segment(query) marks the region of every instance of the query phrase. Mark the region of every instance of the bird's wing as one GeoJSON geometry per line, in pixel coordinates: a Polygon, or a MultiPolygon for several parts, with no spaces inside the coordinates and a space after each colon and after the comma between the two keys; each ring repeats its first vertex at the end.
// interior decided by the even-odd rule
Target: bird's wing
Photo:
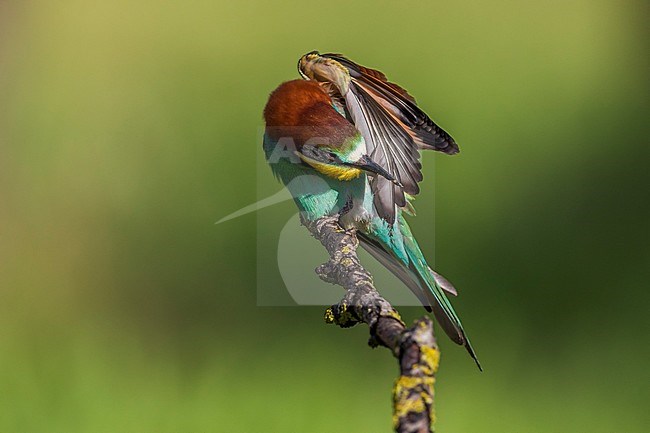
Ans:
{"type": "Polygon", "coordinates": [[[353,122],[364,138],[370,158],[382,167],[399,182],[401,186],[386,180],[379,176],[375,176],[371,183],[374,195],[374,203],[380,216],[392,224],[395,219],[395,205],[402,207],[406,205],[405,192],[411,195],[416,195],[419,191],[418,182],[422,180],[421,167],[418,150],[405,132],[387,119],[378,103],[363,90],[358,88],[351,84],[350,90],[346,95],[346,106],[353,122]]]}
{"type": "Polygon", "coordinates": [[[418,107],[416,101],[405,89],[394,83],[389,82],[387,78],[382,72],[359,65],[339,54],[328,53],[321,56],[336,61],[348,69],[352,83],[366,91],[372,98],[378,102],[392,120],[397,123],[411,135],[420,148],[436,150],[449,154],[454,154],[459,152],[458,146],[451,136],[441,128],[425,113],[418,107]]]}
{"type": "Polygon", "coordinates": [[[391,224],[395,221],[396,206],[403,207],[407,204],[404,194],[415,195],[419,193],[418,184],[422,179],[419,149],[431,149],[453,154],[458,152],[458,146],[452,138],[417,107],[415,100],[408,92],[396,84],[389,82],[384,74],[379,71],[361,66],[338,54],[325,54],[321,56],[334,60],[347,68],[350,74],[349,90],[345,95],[345,104],[350,117],[365,139],[369,156],[397,180],[402,186],[394,184],[379,176],[375,176],[371,183],[375,199],[374,203],[380,216],[391,224]]]}

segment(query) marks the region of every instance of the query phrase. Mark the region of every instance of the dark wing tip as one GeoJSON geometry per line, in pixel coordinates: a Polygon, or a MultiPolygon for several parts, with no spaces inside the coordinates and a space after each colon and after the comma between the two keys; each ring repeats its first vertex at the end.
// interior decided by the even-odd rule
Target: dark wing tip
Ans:
{"type": "Polygon", "coordinates": [[[483,369],[471,345],[467,339],[466,340],[464,345],[467,351],[474,361],[481,372],[483,372],[483,369]]]}
{"type": "Polygon", "coordinates": [[[442,152],[448,155],[451,155],[458,154],[460,151],[458,144],[453,140],[454,139],[450,137],[447,139],[443,139],[440,147],[437,147],[433,150],[437,150],[442,152]]]}
{"type": "Polygon", "coordinates": [[[415,130],[416,134],[421,141],[419,145],[422,149],[438,151],[450,155],[456,154],[460,152],[459,146],[456,142],[448,133],[431,121],[429,121],[429,124],[422,126],[415,130]]]}

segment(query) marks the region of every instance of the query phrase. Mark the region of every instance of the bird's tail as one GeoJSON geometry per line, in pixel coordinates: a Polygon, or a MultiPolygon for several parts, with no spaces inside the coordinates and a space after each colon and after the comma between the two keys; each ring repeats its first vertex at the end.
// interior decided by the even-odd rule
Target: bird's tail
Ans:
{"type": "Polygon", "coordinates": [[[408,266],[406,266],[392,254],[376,240],[371,239],[360,233],[361,245],[409,287],[429,312],[433,312],[437,321],[445,332],[455,343],[464,346],[482,372],[481,366],[459,319],[444,291],[456,296],[456,290],[445,278],[439,275],[429,267],[405,219],[400,214],[396,222],[402,235],[405,251],[408,257],[408,266]]]}

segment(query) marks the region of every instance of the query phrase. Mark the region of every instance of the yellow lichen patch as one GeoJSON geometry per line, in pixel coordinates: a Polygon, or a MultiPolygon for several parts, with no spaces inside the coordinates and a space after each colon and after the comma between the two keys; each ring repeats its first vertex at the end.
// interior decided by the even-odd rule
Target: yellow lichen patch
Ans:
{"type": "Polygon", "coordinates": [[[328,308],[325,313],[324,319],[327,324],[331,324],[334,323],[335,319],[334,313],[333,312],[331,308],[328,308]]]}
{"type": "Polygon", "coordinates": [[[434,379],[430,377],[421,377],[405,376],[401,375],[395,382],[393,390],[393,399],[394,407],[393,420],[394,426],[397,426],[400,418],[404,417],[410,413],[420,413],[426,411],[428,406],[432,406],[433,401],[431,396],[428,392],[424,391],[417,392],[419,387],[430,387],[433,392],[433,387],[434,379]]]}
{"type": "Polygon", "coordinates": [[[352,322],[356,322],[356,320],[354,320],[353,315],[348,311],[346,303],[342,303],[341,306],[339,313],[339,318],[337,322],[337,323],[342,324],[348,324],[352,322]]]}
{"type": "Polygon", "coordinates": [[[393,417],[393,423],[394,427],[397,427],[399,423],[399,419],[405,417],[409,413],[420,413],[426,410],[426,406],[422,399],[415,397],[417,398],[408,398],[397,401],[396,399],[395,403],[393,417]]]}
{"type": "Polygon", "coordinates": [[[387,314],[387,317],[391,317],[402,323],[404,323],[403,322],[400,315],[396,310],[392,310],[391,312],[387,314]]]}
{"type": "Polygon", "coordinates": [[[405,391],[410,391],[414,390],[417,386],[422,385],[429,386],[434,384],[434,378],[430,377],[423,377],[407,376],[401,375],[396,381],[394,387],[395,393],[399,394],[405,391]]]}
{"type": "Polygon", "coordinates": [[[352,266],[354,263],[352,259],[348,258],[345,258],[341,260],[340,263],[342,266],[347,267],[352,266]]]}
{"type": "Polygon", "coordinates": [[[436,420],[436,414],[435,407],[432,402],[430,405],[429,414],[430,422],[432,426],[435,424],[436,420]]]}
{"type": "Polygon", "coordinates": [[[436,373],[438,369],[440,356],[440,352],[436,349],[428,346],[421,347],[421,358],[423,365],[423,369],[426,374],[432,375],[436,373]]]}

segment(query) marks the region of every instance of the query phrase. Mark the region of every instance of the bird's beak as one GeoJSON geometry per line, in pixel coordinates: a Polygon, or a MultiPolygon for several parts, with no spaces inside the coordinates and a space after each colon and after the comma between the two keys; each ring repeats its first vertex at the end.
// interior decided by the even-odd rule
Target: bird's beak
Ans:
{"type": "Polygon", "coordinates": [[[401,187],[402,185],[389,173],[385,169],[375,162],[368,156],[364,155],[357,161],[352,163],[348,163],[344,164],[350,166],[355,167],[370,173],[379,175],[383,177],[397,185],[401,187]]]}

